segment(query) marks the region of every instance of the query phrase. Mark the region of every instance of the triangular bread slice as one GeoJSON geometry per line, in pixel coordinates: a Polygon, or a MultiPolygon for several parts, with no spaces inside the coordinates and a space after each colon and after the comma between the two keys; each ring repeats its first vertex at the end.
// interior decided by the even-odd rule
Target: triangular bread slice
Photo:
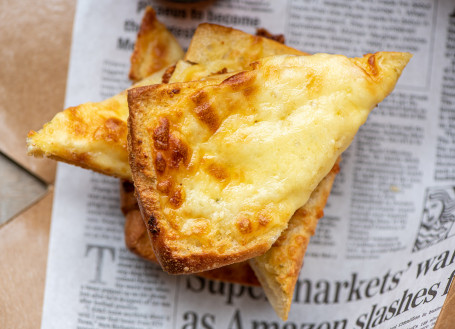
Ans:
{"type": "Polygon", "coordinates": [[[171,273],[194,273],[245,260],[265,253],[285,229],[293,213],[306,203],[311,193],[332,168],[338,157],[349,145],[361,125],[365,122],[370,111],[392,91],[399,76],[410,58],[410,54],[384,52],[351,59],[338,55],[319,54],[310,56],[275,56],[259,60],[252,70],[239,73],[219,83],[201,81],[135,88],[128,91],[128,102],[130,111],[128,143],[131,167],[142,214],[148,223],[156,256],[164,269],[171,273]]]}
{"type": "Polygon", "coordinates": [[[183,50],[177,40],[167,28],[156,17],[156,13],[151,7],[147,7],[145,10],[135,44],[133,53],[130,60],[131,64],[129,78],[135,83],[159,71],[172,65],[182,58],[184,54],[183,50]]]}
{"type": "Polygon", "coordinates": [[[311,237],[315,232],[318,220],[324,215],[323,211],[339,168],[338,162],[323,180],[319,184],[312,194],[307,203],[296,211],[291,219],[287,228],[267,252],[263,255],[250,259],[249,262],[261,284],[266,294],[269,301],[278,315],[283,321],[287,320],[293,297],[295,285],[299,276],[300,270],[303,264],[303,260],[311,237]]]}
{"type": "MultiPolygon", "coordinates": [[[[53,119],[37,132],[30,131],[27,138],[28,154],[37,157],[46,157],[96,171],[104,174],[126,179],[131,179],[131,172],[128,162],[127,145],[127,119],[128,115],[127,90],[101,102],[88,102],[75,107],[71,107],[61,112],[57,113],[53,119]]],[[[160,83],[164,70],[161,70],[131,87],[135,87],[160,83]]]]}

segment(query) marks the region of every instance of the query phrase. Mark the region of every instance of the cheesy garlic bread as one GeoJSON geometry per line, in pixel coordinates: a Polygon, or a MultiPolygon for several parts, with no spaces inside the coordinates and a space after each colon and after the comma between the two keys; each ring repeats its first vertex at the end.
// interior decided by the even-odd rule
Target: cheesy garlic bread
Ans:
{"type": "Polygon", "coordinates": [[[372,109],[391,92],[410,57],[407,53],[382,52],[351,59],[338,55],[317,54],[310,56],[274,56],[259,60],[251,70],[236,74],[220,82],[216,79],[133,88],[128,91],[128,102],[130,111],[128,143],[130,164],[142,214],[149,226],[155,253],[163,268],[170,273],[193,273],[208,270],[248,259],[265,253],[285,229],[293,213],[305,204],[320,181],[328,174],[340,155],[348,146],[372,109]]]}

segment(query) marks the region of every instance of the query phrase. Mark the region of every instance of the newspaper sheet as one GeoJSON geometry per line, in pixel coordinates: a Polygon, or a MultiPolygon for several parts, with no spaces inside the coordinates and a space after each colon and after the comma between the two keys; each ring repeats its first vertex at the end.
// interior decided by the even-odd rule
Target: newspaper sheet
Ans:
{"type": "Polygon", "coordinates": [[[168,276],[158,266],[140,259],[125,249],[123,234],[124,219],[119,208],[119,180],[66,165],[59,165],[55,193],[42,328],[206,328],[247,329],[296,328],[309,329],[432,328],[455,274],[455,73],[455,3],[450,0],[315,1],[311,0],[274,1],[270,0],[246,1],[231,0],[182,4],[160,1],[137,1],[80,0],[77,5],[67,89],[66,106],[104,99],[131,85],[127,78],[129,60],[145,5],[153,5],[159,17],[186,48],[197,25],[202,21],[232,26],[253,34],[258,27],[285,34],[288,45],[310,53],[325,52],[356,56],[381,50],[409,51],[414,55],[394,91],[373,113],[343,157],[342,168],[315,236],[312,240],[295,291],[293,304],[288,321],[282,322],[274,313],[261,288],[248,287],[203,279],[196,276],[168,276]]]}

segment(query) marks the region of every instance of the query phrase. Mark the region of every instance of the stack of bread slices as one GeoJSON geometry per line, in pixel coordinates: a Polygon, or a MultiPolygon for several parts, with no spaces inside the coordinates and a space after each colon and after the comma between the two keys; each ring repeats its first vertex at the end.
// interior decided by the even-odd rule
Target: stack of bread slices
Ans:
{"type": "Polygon", "coordinates": [[[172,274],[193,274],[242,284],[261,285],[274,309],[283,320],[287,319],[295,286],[310,238],[314,233],[338,171],[341,153],[347,148],[372,109],[391,92],[411,55],[397,52],[380,52],[357,58],[325,54],[310,55],[284,45],[267,33],[252,35],[231,28],[210,24],[200,24],[186,53],[163,24],[158,21],[152,8],[148,8],[145,13],[131,60],[130,78],[134,83],[132,87],[102,102],[82,104],[60,112],[38,132],[30,131],[27,141],[29,155],[49,157],[121,179],[122,209],[126,217],[125,240],[130,250],[147,259],[159,263],[164,270],[172,274]]]}

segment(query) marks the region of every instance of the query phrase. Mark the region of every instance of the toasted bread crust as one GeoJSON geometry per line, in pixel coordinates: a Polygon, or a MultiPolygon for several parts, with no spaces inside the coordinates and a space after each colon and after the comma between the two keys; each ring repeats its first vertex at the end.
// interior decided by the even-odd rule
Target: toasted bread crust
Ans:
{"type": "Polygon", "coordinates": [[[183,57],[183,50],[176,39],[156,17],[156,13],[151,7],[147,7],[144,14],[137,37],[133,53],[130,60],[131,64],[129,78],[134,82],[139,81],[156,72],[173,64],[178,60],[183,57]]]}
{"type": "Polygon", "coordinates": [[[255,35],[258,36],[264,37],[268,39],[270,39],[282,44],[285,44],[285,36],[282,34],[272,34],[271,32],[264,28],[258,28],[255,35]]]}
{"type": "Polygon", "coordinates": [[[336,176],[339,171],[339,159],[328,175],[322,180],[314,191],[306,204],[297,210],[289,222],[288,227],[270,249],[265,254],[249,260],[249,262],[265,291],[268,299],[282,320],[286,321],[290,308],[295,286],[311,236],[314,235],[318,221],[324,215],[323,211],[336,176]]]}
{"type": "Polygon", "coordinates": [[[286,54],[293,55],[308,55],[308,53],[303,52],[266,37],[248,34],[242,31],[232,28],[214,24],[206,23],[202,23],[197,28],[186,53],[184,59],[191,62],[205,64],[217,59],[235,60],[240,65],[245,68],[252,62],[267,56],[280,55],[286,54]]]}
{"type": "MultiPolygon", "coordinates": [[[[142,218],[134,193],[134,187],[133,183],[126,181],[122,181],[120,191],[121,207],[122,211],[125,216],[125,243],[128,249],[137,255],[145,259],[158,264],[158,261],[153,251],[151,243],[148,234],[146,226],[142,218]]],[[[241,262],[208,271],[198,273],[199,276],[209,279],[223,281],[245,285],[260,286],[259,282],[256,277],[248,262],[241,262]]]]}

